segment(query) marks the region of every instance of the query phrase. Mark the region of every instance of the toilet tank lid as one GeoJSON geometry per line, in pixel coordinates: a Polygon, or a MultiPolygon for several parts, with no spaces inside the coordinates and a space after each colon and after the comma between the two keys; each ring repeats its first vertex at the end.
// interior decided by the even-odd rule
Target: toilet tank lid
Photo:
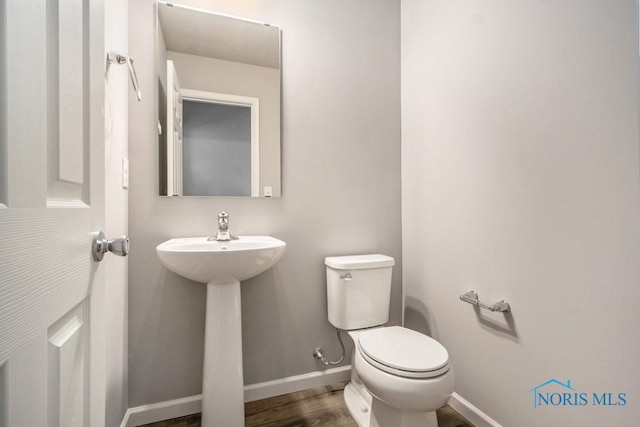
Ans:
{"type": "Polygon", "coordinates": [[[325,262],[326,266],[336,269],[343,270],[349,270],[375,268],[390,267],[395,264],[394,258],[385,255],[377,254],[368,254],[364,255],[325,257],[325,262]]]}

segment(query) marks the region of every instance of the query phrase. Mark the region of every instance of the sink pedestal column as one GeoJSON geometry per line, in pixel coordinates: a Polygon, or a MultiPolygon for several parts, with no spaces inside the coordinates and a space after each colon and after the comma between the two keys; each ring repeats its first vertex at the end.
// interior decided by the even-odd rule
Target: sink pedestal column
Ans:
{"type": "Polygon", "coordinates": [[[204,359],[203,374],[202,413],[202,427],[215,427],[224,426],[235,427],[244,426],[244,392],[242,346],[241,317],[241,297],[240,282],[232,278],[221,280],[214,280],[207,285],[204,359]]]}

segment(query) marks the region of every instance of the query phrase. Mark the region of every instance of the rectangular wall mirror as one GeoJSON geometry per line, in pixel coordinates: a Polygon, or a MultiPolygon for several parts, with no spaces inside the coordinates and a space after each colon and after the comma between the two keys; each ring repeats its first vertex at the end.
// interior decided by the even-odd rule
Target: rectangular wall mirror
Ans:
{"type": "Polygon", "coordinates": [[[159,0],[157,42],[159,161],[159,194],[165,196],[202,196],[281,197],[281,30],[273,25],[159,0]]]}

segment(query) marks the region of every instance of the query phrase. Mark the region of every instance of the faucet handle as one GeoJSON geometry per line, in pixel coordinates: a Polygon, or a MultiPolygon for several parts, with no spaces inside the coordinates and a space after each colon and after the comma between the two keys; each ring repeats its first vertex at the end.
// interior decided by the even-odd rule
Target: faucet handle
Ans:
{"type": "Polygon", "coordinates": [[[238,238],[232,235],[229,230],[229,217],[228,213],[224,211],[220,211],[218,214],[218,230],[215,236],[208,239],[208,240],[225,241],[233,240],[237,240],[238,238]]]}

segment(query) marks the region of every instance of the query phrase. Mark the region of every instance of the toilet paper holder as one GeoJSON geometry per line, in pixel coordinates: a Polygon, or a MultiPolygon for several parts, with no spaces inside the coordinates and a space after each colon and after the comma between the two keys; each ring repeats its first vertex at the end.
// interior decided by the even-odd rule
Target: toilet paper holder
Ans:
{"type": "Polygon", "coordinates": [[[504,300],[502,300],[493,304],[489,305],[484,304],[479,301],[479,295],[474,291],[472,290],[464,294],[460,295],[460,300],[464,301],[477,307],[489,310],[495,312],[510,312],[511,308],[508,302],[504,300]]]}

